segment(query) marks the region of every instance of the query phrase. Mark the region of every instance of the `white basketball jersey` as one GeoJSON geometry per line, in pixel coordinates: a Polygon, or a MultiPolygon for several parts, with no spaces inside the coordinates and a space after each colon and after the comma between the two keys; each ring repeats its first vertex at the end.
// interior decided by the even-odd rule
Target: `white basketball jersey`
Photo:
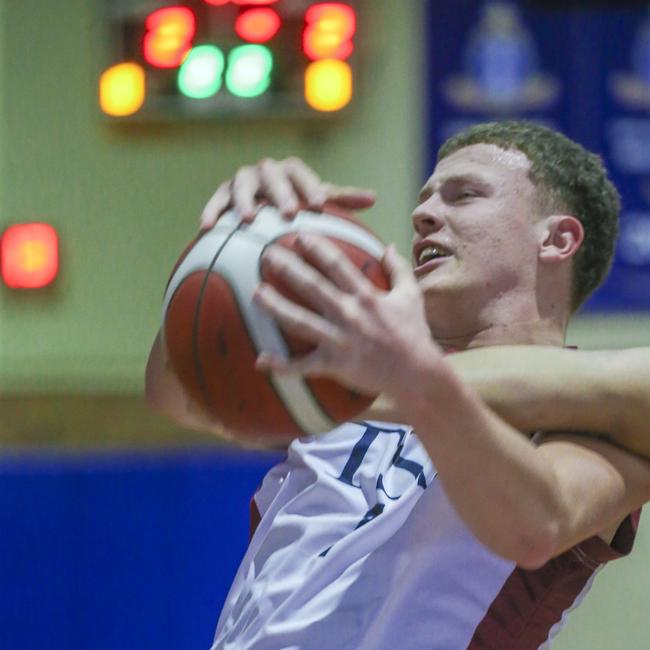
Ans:
{"type": "Polygon", "coordinates": [[[384,423],[347,423],[322,437],[297,439],[289,448],[287,460],[270,471],[254,499],[261,519],[226,600],[215,635],[213,650],[458,650],[464,648],[490,648],[501,650],[545,647],[562,625],[565,614],[582,599],[602,563],[630,550],[635,527],[628,517],[612,544],[620,546],[620,553],[594,537],[535,571],[525,571],[488,550],[471,533],[455,513],[436,477],[436,471],[416,435],[408,427],[384,423]]]}

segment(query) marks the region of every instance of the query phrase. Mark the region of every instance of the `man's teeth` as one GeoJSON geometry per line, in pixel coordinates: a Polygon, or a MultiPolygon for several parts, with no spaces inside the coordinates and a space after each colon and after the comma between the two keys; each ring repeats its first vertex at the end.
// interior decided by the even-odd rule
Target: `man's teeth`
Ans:
{"type": "Polygon", "coordinates": [[[449,255],[449,252],[443,249],[439,248],[435,246],[426,246],[420,253],[418,259],[419,264],[423,264],[429,260],[447,256],[449,255]]]}

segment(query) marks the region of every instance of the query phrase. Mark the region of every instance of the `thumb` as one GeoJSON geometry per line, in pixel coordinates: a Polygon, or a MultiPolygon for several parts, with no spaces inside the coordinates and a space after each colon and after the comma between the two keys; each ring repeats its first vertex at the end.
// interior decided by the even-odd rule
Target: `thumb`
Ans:
{"type": "Polygon", "coordinates": [[[391,289],[406,282],[413,283],[413,271],[410,264],[397,251],[394,244],[389,244],[386,249],[382,262],[383,267],[390,277],[391,289]]]}

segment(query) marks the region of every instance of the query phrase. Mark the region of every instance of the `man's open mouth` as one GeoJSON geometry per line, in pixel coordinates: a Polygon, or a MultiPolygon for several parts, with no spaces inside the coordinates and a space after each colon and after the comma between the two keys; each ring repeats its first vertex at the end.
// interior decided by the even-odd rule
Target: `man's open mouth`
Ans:
{"type": "Polygon", "coordinates": [[[420,266],[432,260],[451,256],[451,251],[440,245],[428,245],[419,250],[417,257],[417,265],[420,266]]]}

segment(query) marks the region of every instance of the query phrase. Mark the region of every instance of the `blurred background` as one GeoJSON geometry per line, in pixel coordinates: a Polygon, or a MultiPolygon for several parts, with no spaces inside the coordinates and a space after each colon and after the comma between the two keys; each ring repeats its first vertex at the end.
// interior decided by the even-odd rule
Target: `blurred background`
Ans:
{"type": "MultiPolygon", "coordinates": [[[[471,122],[517,116],[552,124],[603,156],[624,198],[621,239],[611,279],[576,318],[568,341],[583,348],[650,346],[650,11],[645,4],[564,3],[464,0],[347,0],[336,5],[339,49],[333,56],[321,42],[321,3],[313,1],[143,0],[0,0],[0,224],[2,232],[0,311],[0,649],[209,648],[222,603],[247,541],[248,499],[277,455],[242,452],[205,435],[180,430],[149,411],[142,401],[144,364],[159,325],[162,291],[175,260],[196,231],[201,209],[218,184],[239,166],[266,157],[300,156],[332,182],[377,188],[380,200],[363,219],[408,254],[411,209],[443,139],[471,122]]],[[[643,517],[635,554],[606,568],[554,647],[650,649],[646,591],[650,576],[650,531],[643,517]]]]}

